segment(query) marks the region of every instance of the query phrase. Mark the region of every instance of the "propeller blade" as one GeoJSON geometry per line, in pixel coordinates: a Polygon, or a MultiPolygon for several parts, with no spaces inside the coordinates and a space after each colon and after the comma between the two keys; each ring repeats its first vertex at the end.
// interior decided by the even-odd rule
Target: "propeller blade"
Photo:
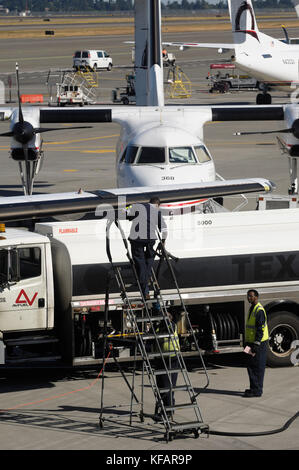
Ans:
{"type": "Polygon", "coordinates": [[[75,126],[77,127],[61,128],[34,128],[34,132],[35,134],[40,133],[48,132],[53,131],[58,131],[76,129],[82,129],[91,128],[94,126],[75,126]]]}
{"type": "Polygon", "coordinates": [[[21,105],[20,92],[19,75],[19,70],[18,63],[16,63],[16,72],[17,90],[18,97],[19,109],[19,122],[22,123],[24,122],[24,120],[21,105]]]}
{"type": "Polygon", "coordinates": [[[0,134],[0,137],[4,136],[6,137],[10,137],[14,136],[14,133],[12,131],[8,131],[10,132],[7,132],[0,134]]]}

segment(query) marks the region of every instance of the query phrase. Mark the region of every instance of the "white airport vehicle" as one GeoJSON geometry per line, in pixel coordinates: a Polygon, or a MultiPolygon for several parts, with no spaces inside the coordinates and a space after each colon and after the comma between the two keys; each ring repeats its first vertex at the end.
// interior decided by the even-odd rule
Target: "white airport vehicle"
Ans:
{"type": "MultiPolygon", "coordinates": [[[[164,299],[169,306],[180,306],[180,295],[184,299],[200,348],[207,353],[241,352],[244,344],[244,328],[248,307],[246,303],[246,291],[253,286],[259,290],[261,300],[267,312],[270,338],[268,352],[268,364],[274,366],[290,365],[291,345],[299,336],[299,209],[285,209],[236,212],[192,213],[165,216],[168,228],[167,249],[177,260],[172,262],[180,289],[179,295],[164,263],[160,268],[159,281],[164,299]]],[[[109,312],[109,331],[116,335],[135,333],[126,315],[127,308],[116,284],[112,284],[108,305],[105,301],[107,276],[110,268],[106,236],[107,218],[96,220],[85,220],[62,222],[37,223],[33,232],[2,226],[0,244],[1,276],[0,309],[0,355],[3,367],[42,361],[46,364],[55,362],[74,366],[94,364],[101,361],[101,351],[105,306],[109,312]]],[[[0,202],[0,220],[13,220],[67,212],[72,213],[100,209],[101,214],[106,214],[107,210],[149,198],[153,194],[158,194],[164,202],[175,198],[184,200],[194,193],[199,197],[239,193],[270,191],[271,183],[260,178],[194,185],[185,185],[159,189],[147,188],[97,191],[92,193],[39,195],[28,198],[12,197],[0,202]]],[[[126,268],[128,261],[121,232],[113,224],[108,235],[113,263],[126,268]]],[[[188,355],[197,354],[182,320],[181,329],[182,348],[188,355]]],[[[119,221],[126,236],[130,233],[130,222],[124,219],[119,221]]],[[[127,295],[132,299],[138,298],[138,292],[132,284],[127,295]]],[[[135,354],[127,349],[122,360],[132,360],[135,354]]]]}
{"type": "Polygon", "coordinates": [[[291,41],[282,40],[274,38],[259,31],[256,20],[251,0],[228,0],[234,43],[168,43],[164,42],[162,44],[180,47],[182,49],[189,47],[217,48],[219,52],[234,50],[234,60],[238,67],[258,79],[264,86],[264,92],[257,95],[257,104],[271,104],[271,96],[268,92],[268,87],[289,91],[294,90],[298,84],[298,73],[299,45],[291,41]]]}
{"type": "Polygon", "coordinates": [[[59,83],[59,85],[57,82],[57,106],[76,105],[78,105],[82,107],[84,104],[84,98],[83,93],[79,85],[68,85],[59,83]]]}
{"type": "Polygon", "coordinates": [[[109,71],[111,70],[113,65],[113,61],[109,54],[103,50],[83,50],[74,52],[73,61],[73,69],[78,70],[85,68],[95,71],[98,69],[106,69],[109,71]]]}

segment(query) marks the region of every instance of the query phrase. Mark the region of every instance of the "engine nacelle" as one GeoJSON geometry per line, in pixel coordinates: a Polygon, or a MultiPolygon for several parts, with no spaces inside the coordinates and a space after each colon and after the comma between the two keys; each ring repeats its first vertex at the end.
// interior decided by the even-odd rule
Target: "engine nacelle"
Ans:
{"type": "MultiPolygon", "coordinates": [[[[24,161],[26,160],[23,148],[12,148],[11,151],[11,156],[13,160],[18,161],[24,161]]],[[[39,155],[38,150],[34,148],[28,148],[27,153],[28,151],[28,160],[31,161],[35,161],[38,159],[39,155]]]]}

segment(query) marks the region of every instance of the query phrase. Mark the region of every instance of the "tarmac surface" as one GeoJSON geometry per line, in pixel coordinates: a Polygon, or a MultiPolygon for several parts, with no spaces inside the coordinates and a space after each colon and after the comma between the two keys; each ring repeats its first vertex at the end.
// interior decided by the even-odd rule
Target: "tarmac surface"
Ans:
{"type": "MultiPolygon", "coordinates": [[[[135,404],[130,415],[131,393],[120,373],[108,366],[105,372],[103,402],[103,429],[99,425],[101,406],[101,369],[89,371],[53,371],[12,373],[5,377],[1,373],[0,384],[2,392],[1,397],[0,430],[1,434],[0,450],[93,450],[106,451],[101,456],[104,460],[115,453],[119,455],[137,456],[146,450],[151,456],[166,450],[168,454],[179,455],[187,451],[195,458],[197,451],[204,450],[299,450],[299,418],[295,419],[286,430],[266,436],[257,433],[270,433],[281,429],[289,419],[298,412],[298,367],[291,367],[266,370],[263,396],[258,398],[245,398],[241,395],[248,386],[248,378],[241,354],[212,357],[207,362],[209,385],[205,390],[206,376],[196,361],[187,361],[191,381],[196,393],[200,392],[197,401],[200,407],[204,423],[210,427],[211,435],[203,434],[196,440],[192,434],[182,435],[167,443],[164,437],[164,427],[147,416],[142,423],[139,417],[141,404],[135,404]],[[236,435],[213,435],[212,432],[231,433],[236,435]]],[[[151,414],[154,408],[151,386],[145,380],[144,395],[144,412],[151,414]]],[[[137,370],[134,390],[139,402],[141,398],[141,371],[137,370]]],[[[128,380],[132,385],[132,370],[121,366],[128,380]]],[[[176,411],[181,421],[186,411],[176,411]]],[[[180,393],[176,391],[176,402],[180,403],[180,393]]]]}
{"type": "MultiPolygon", "coordinates": [[[[118,407],[130,403],[130,393],[120,373],[109,367],[105,374],[104,406],[106,410],[103,430],[99,426],[101,386],[100,370],[84,371],[30,371],[0,375],[1,400],[0,427],[0,450],[105,450],[103,463],[109,463],[106,459],[115,455],[141,455],[146,449],[151,456],[164,451],[176,455],[186,452],[192,455],[194,464],[197,450],[299,450],[299,418],[283,432],[260,436],[204,436],[196,439],[192,436],[182,436],[169,443],[165,443],[163,428],[148,418],[141,424],[136,406],[130,426],[129,406],[118,407]]],[[[297,367],[266,370],[264,395],[259,398],[243,398],[242,393],[249,383],[242,355],[227,356],[209,358],[208,367],[210,386],[204,391],[205,376],[194,360],[190,364],[192,385],[200,392],[198,400],[205,421],[213,431],[241,433],[272,431],[282,427],[298,410],[299,383],[297,367]]],[[[7,84],[8,76],[12,76],[13,88],[6,87],[6,106],[16,106],[14,70],[15,62],[20,62],[21,93],[43,93],[45,106],[50,99],[61,69],[70,68],[75,49],[104,48],[113,56],[114,67],[112,72],[99,72],[98,103],[111,104],[111,92],[113,88],[125,85],[125,74],[131,70],[131,47],[123,42],[133,37],[112,35],[95,38],[44,38],[40,40],[1,40],[0,79],[7,84]],[[50,68],[53,74],[49,88],[46,83],[50,68]]],[[[61,131],[44,135],[45,162],[36,182],[35,192],[44,193],[83,189],[88,190],[115,187],[115,146],[121,129],[115,124],[95,124],[92,129],[70,130],[70,126],[61,126],[61,131]]],[[[274,135],[233,136],[233,132],[245,130],[269,130],[283,128],[283,122],[208,123],[204,130],[204,139],[214,158],[218,173],[225,178],[264,176],[272,180],[277,184],[277,193],[286,193],[289,183],[287,159],[281,155],[274,135]]],[[[192,97],[187,99],[166,100],[170,104],[218,104],[255,103],[255,91],[232,92],[222,95],[209,94],[206,77],[211,63],[229,60],[230,54],[220,55],[216,51],[192,49],[183,52],[168,48],[176,55],[177,61],[192,82],[192,97]]],[[[0,177],[0,197],[22,193],[16,161],[8,158],[9,138],[0,137],[1,172],[0,177]]],[[[207,31],[196,33],[171,33],[163,35],[164,40],[231,42],[230,31],[207,31]]],[[[144,402],[145,412],[152,413],[153,397],[150,387],[146,384],[144,402]]],[[[274,91],[273,103],[287,103],[291,100],[285,93],[274,91]]],[[[140,370],[136,377],[135,389],[140,391],[140,370]]],[[[276,29],[266,33],[281,37],[280,31],[276,29]]],[[[8,129],[8,123],[1,123],[2,133],[8,129]]],[[[289,29],[290,36],[296,36],[296,30],[289,29]]],[[[254,205],[256,199],[252,196],[249,204],[254,205]]],[[[139,467],[150,462],[139,461],[139,467]]],[[[131,372],[127,370],[127,377],[132,378],[131,372]]]]}

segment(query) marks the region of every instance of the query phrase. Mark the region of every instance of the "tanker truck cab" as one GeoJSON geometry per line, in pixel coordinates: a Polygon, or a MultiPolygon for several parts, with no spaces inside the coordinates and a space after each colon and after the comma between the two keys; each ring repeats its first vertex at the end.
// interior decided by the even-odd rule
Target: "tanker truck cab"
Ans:
{"type": "Polygon", "coordinates": [[[7,346],[20,344],[25,341],[24,336],[28,340],[33,336],[38,337],[54,327],[54,310],[53,281],[50,242],[47,237],[24,230],[7,228],[0,238],[0,330],[7,346]],[[18,338],[18,343],[14,342],[14,338],[18,338]]]}

